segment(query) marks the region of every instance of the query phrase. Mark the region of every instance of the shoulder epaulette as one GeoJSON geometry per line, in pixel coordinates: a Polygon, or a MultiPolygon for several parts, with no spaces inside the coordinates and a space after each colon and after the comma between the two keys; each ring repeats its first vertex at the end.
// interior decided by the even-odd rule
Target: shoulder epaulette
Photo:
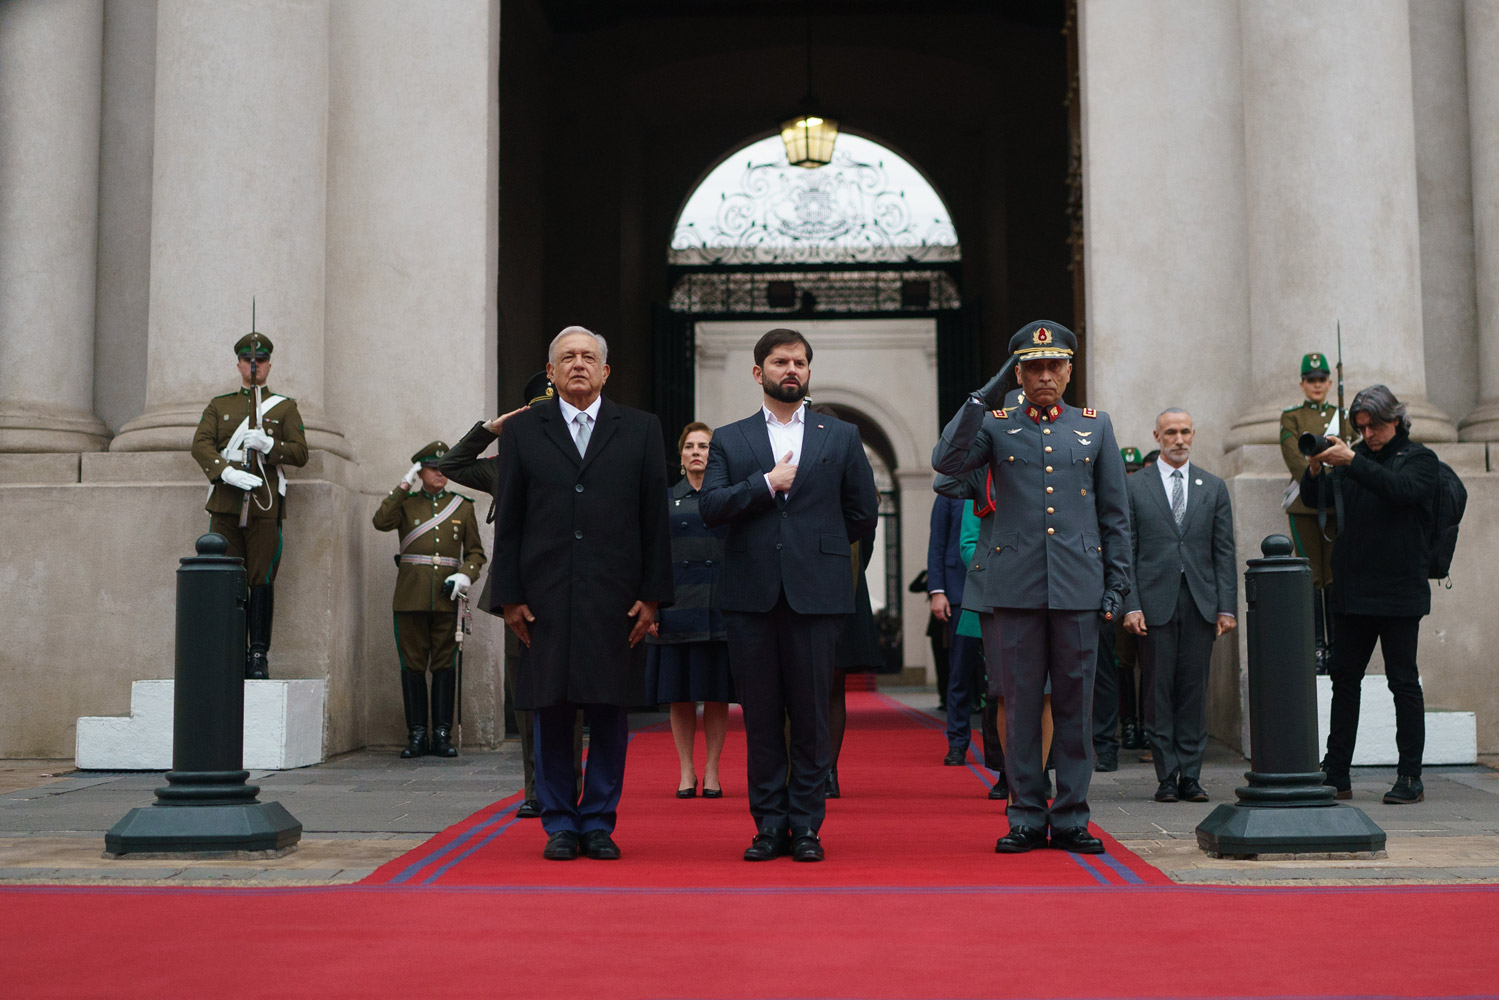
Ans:
{"type": "Polygon", "coordinates": [[[1006,409],[1001,408],[990,411],[994,417],[998,419],[1008,419],[1008,413],[1006,409]]]}
{"type": "Polygon", "coordinates": [[[1081,411],[1084,418],[1096,418],[1098,414],[1096,409],[1090,408],[1085,408],[1081,411]]]}
{"type": "Polygon", "coordinates": [[[221,398],[235,397],[241,394],[237,391],[218,395],[212,398],[218,399],[221,398]]]}
{"type": "Polygon", "coordinates": [[[1287,413],[1292,412],[1301,408],[1306,404],[1302,403],[1297,403],[1283,408],[1283,412],[1287,413]]]}

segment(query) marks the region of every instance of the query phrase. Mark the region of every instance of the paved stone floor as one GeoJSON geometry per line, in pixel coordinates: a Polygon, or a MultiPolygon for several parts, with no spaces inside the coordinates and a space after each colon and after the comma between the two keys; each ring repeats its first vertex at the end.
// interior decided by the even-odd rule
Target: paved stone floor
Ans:
{"type": "MultiPolygon", "coordinates": [[[[305,827],[299,847],[281,858],[105,859],[103,833],[133,807],[150,805],[160,773],[75,772],[70,761],[0,761],[0,883],[283,885],[334,884],[355,881],[439,831],[521,787],[520,743],[512,741],[495,750],[467,753],[455,760],[401,761],[391,749],[358,751],[317,766],[282,772],[251,773],[264,801],[280,801],[305,827]]],[[[1427,768],[1425,775],[1426,802],[1411,806],[1384,806],[1379,799],[1395,778],[1393,768],[1355,768],[1353,801],[1389,835],[1385,857],[1257,860],[1212,859],[1197,848],[1194,827],[1220,803],[1231,802],[1248,764],[1235,752],[1214,742],[1205,765],[1203,783],[1213,800],[1204,804],[1155,804],[1152,766],[1125,752],[1118,772],[1095,775],[1090,797],[1095,823],[1179,882],[1201,884],[1382,884],[1499,882],[1499,771],[1492,760],[1475,766],[1427,768]]],[[[935,714],[935,696],[930,689],[896,688],[888,692],[908,704],[935,714]]],[[[933,732],[933,765],[938,767],[945,745],[939,732],[933,732]]],[[[636,715],[635,726],[663,721],[664,715],[636,715]]]]}

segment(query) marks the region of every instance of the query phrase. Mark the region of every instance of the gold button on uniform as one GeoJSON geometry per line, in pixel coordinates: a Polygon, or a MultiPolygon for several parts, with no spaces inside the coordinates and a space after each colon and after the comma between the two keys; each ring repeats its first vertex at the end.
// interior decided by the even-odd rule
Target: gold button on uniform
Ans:
{"type": "Polygon", "coordinates": [[[1055,527],[1048,527],[1047,532],[1050,536],[1055,534],[1055,527]]]}
{"type": "Polygon", "coordinates": [[[1045,467],[1045,473],[1053,473],[1053,467],[1049,465],[1045,467]]]}
{"type": "Polygon", "coordinates": [[[1050,515],[1055,513],[1055,511],[1053,507],[1048,507],[1046,512],[1050,515]]]}
{"type": "Polygon", "coordinates": [[[1081,494],[1082,496],[1086,496],[1087,495],[1087,491],[1085,488],[1081,490],[1081,494]]]}
{"type": "Polygon", "coordinates": [[[1046,494],[1051,494],[1054,492],[1054,488],[1049,485],[1046,489],[1046,494]]]}
{"type": "Polygon", "coordinates": [[[1043,430],[1043,434],[1048,435],[1052,432],[1050,428],[1046,428],[1044,429],[1043,430]]]}
{"type": "Polygon", "coordinates": [[[1052,446],[1047,445],[1044,449],[1044,453],[1050,454],[1053,450],[1052,446]]]}

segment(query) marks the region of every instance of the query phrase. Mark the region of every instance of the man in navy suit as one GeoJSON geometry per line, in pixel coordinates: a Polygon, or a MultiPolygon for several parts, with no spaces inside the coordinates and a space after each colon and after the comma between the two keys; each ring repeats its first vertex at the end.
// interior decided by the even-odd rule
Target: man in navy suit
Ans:
{"type": "Polygon", "coordinates": [[[763,861],[790,853],[796,861],[821,861],[825,854],[818,835],[825,813],[825,776],[831,764],[829,709],[836,645],[843,616],[854,612],[854,575],[850,544],[873,535],[877,517],[877,497],[871,469],[855,426],[833,417],[810,413],[804,402],[809,388],[812,347],[799,332],[779,328],[766,333],[755,346],[752,374],[764,391],[761,411],[714,431],[700,502],[700,513],[709,528],[728,525],[720,599],[728,630],[730,665],[743,710],[748,755],[747,776],[751,813],[758,829],[744,860],[763,861]],[[790,720],[789,776],[785,721],[790,720]]]}
{"type": "Polygon", "coordinates": [[[1224,481],[1188,462],[1195,431],[1191,415],[1174,407],[1158,415],[1154,436],[1161,446],[1159,462],[1128,479],[1135,584],[1127,598],[1123,628],[1138,636],[1143,675],[1144,719],[1159,784],[1154,798],[1161,802],[1209,800],[1199,781],[1206,742],[1206,690],[1213,642],[1236,626],[1237,570],[1231,505],[1224,481]]]}
{"type": "Polygon", "coordinates": [[[949,642],[949,669],[945,696],[947,751],[943,764],[949,766],[963,766],[971,739],[972,700],[982,676],[982,655],[980,639],[957,634],[956,627],[961,610],[967,568],[961,557],[960,538],[964,501],[939,494],[934,501],[931,518],[927,563],[927,584],[932,614],[945,624],[949,642]]]}

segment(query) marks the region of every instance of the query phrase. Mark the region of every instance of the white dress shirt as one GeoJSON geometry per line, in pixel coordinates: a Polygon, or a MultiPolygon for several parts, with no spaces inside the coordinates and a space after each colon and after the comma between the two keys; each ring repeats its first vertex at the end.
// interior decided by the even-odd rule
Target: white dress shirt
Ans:
{"type": "MultiPolygon", "coordinates": [[[[1160,474],[1169,506],[1173,490],[1172,472],[1178,471],[1163,459],[1158,459],[1155,464],[1160,474]]],[[[1190,489],[1190,461],[1181,465],[1183,497],[1184,509],[1187,502],[1190,489]]]]}
{"type": "Polygon", "coordinates": [[[595,426],[600,408],[602,396],[598,395],[586,409],[582,410],[574,406],[559,396],[559,403],[563,417],[567,423],[569,432],[576,444],[579,431],[576,419],[579,413],[586,413],[588,417],[588,423],[590,427],[595,426]]]}
{"type": "MultiPolygon", "coordinates": [[[[789,450],[791,454],[790,463],[798,465],[802,449],[805,427],[805,405],[799,406],[788,423],[782,424],[773,412],[766,406],[762,405],[762,409],[767,425],[773,459],[778,465],[789,450]]],[[[776,491],[770,486],[768,474],[766,480],[767,487],[774,495],[776,491]]]]}

